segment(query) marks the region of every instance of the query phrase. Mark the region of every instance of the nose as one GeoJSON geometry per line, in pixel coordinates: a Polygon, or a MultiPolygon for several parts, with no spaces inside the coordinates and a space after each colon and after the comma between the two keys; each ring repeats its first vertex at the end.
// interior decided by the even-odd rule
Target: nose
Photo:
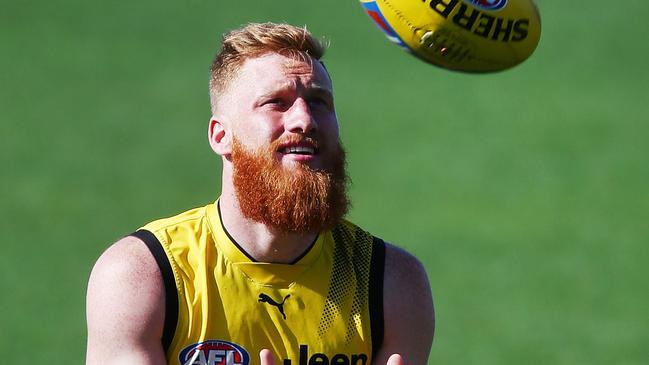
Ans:
{"type": "Polygon", "coordinates": [[[303,98],[297,98],[289,110],[285,123],[285,129],[291,132],[307,135],[307,134],[315,132],[317,128],[317,123],[313,117],[308,104],[303,98]]]}

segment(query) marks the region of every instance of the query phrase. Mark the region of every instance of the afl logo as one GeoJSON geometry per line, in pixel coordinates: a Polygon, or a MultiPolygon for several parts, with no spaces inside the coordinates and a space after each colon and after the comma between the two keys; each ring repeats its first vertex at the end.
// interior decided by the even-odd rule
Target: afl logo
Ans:
{"type": "Polygon", "coordinates": [[[507,4],[507,0],[464,0],[464,1],[484,10],[489,10],[494,11],[502,9],[507,4]]]}
{"type": "Polygon", "coordinates": [[[246,350],[241,346],[230,342],[219,340],[209,340],[191,345],[184,348],[179,355],[179,365],[248,365],[250,358],[246,350]]]}

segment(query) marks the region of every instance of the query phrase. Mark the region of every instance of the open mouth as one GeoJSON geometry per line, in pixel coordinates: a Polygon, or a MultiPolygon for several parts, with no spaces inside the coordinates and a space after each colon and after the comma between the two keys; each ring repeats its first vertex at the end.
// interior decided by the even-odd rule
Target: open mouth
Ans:
{"type": "Polygon", "coordinates": [[[309,146],[290,146],[279,149],[280,153],[285,154],[311,155],[315,155],[317,152],[316,148],[309,146]]]}
{"type": "Polygon", "coordinates": [[[312,156],[318,154],[319,150],[318,145],[316,141],[310,138],[304,139],[298,139],[288,140],[280,144],[277,150],[280,153],[284,155],[289,155],[312,156]]]}

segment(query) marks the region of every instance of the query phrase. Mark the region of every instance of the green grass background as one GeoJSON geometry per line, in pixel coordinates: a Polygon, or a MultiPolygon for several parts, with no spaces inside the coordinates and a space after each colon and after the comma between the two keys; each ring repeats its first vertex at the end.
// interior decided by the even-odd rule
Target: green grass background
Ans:
{"type": "Polygon", "coordinates": [[[647,41],[649,5],[645,0],[605,1],[538,0],[543,18],[542,41],[532,59],[508,72],[480,76],[452,73],[424,64],[390,44],[354,1],[143,1],[129,2],[67,0],[60,2],[3,0],[0,9],[0,310],[0,353],[4,364],[82,364],[85,351],[84,297],[88,275],[95,259],[110,243],[148,221],[212,201],[218,195],[220,162],[207,146],[205,134],[208,119],[207,72],[222,32],[249,21],[284,21],[308,27],[332,42],[326,61],[334,78],[339,118],[348,153],[354,206],[349,217],[367,229],[414,252],[425,263],[434,293],[438,326],[429,364],[647,364],[649,360],[649,124],[649,47],[647,41]]]}

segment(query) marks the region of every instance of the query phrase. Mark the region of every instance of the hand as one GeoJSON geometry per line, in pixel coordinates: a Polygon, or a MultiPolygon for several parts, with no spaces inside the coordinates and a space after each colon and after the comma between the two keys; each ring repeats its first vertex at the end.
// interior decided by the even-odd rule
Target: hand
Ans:
{"type": "Polygon", "coordinates": [[[399,354],[392,354],[389,358],[386,365],[404,365],[404,361],[401,355],[399,354]]]}
{"type": "Polygon", "coordinates": [[[273,355],[271,351],[267,349],[262,349],[259,354],[260,358],[260,364],[263,365],[275,365],[275,360],[273,355]]]}
{"type": "MultiPolygon", "coordinates": [[[[266,349],[262,349],[259,354],[260,360],[261,365],[276,365],[274,356],[270,350],[266,349]]],[[[405,365],[402,356],[398,354],[394,354],[389,357],[386,365],[405,365]]],[[[377,365],[379,364],[374,364],[377,365]]]]}

